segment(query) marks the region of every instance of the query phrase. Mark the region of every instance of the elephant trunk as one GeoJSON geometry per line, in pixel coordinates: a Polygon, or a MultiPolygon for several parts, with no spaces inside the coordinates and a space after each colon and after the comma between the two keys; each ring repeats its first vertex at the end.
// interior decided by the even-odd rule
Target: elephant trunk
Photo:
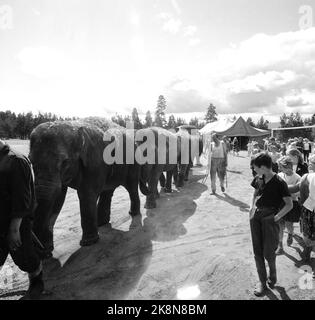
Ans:
{"type": "Polygon", "coordinates": [[[53,225],[54,223],[53,218],[54,214],[53,209],[56,197],[61,190],[61,182],[55,181],[48,181],[38,180],[35,185],[35,190],[37,202],[37,206],[35,211],[34,220],[34,224],[33,229],[36,236],[37,236],[44,248],[42,253],[44,258],[50,256],[53,249],[53,225]]]}

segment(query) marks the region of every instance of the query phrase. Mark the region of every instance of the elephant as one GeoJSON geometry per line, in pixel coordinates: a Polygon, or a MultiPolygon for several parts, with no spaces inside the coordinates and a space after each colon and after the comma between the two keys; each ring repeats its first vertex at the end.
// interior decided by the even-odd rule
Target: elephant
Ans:
{"type": "MultiPolygon", "coordinates": [[[[146,182],[148,185],[148,194],[146,198],[145,209],[151,209],[156,208],[156,200],[159,196],[157,187],[159,180],[163,190],[167,193],[172,192],[172,176],[176,181],[177,177],[177,167],[181,157],[181,141],[176,134],[162,128],[156,127],[151,127],[149,128],[137,130],[137,135],[146,137],[150,135],[154,137],[153,145],[154,155],[154,163],[146,163],[141,165],[141,180],[146,182]],[[159,139],[161,142],[164,138],[165,144],[159,145],[159,139]],[[159,155],[162,159],[164,155],[166,161],[160,161],[159,155]],[[166,171],[166,180],[162,173],[166,171]]],[[[138,146],[142,146],[144,141],[140,139],[136,142],[138,146]]]]}
{"type": "MultiPolygon", "coordinates": [[[[32,163],[35,177],[35,191],[38,204],[34,216],[34,232],[45,248],[42,253],[46,257],[50,257],[54,248],[53,237],[53,231],[54,225],[64,203],[68,187],[75,189],[79,197],[82,232],[81,246],[90,246],[99,240],[98,227],[110,223],[110,217],[111,201],[115,188],[123,185],[129,193],[131,204],[129,213],[133,220],[141,217],[138,185],[143,194],[148,195],[148,190],[140,178],[140,166],[136,163],[128,164],[125,156],[122,162],[110,164],[104,161],[104,150],[113,143],[118,144],[115,138],[121,136],[124,148],[128,142],[135,143],[126,133],[126,129],[112,122],[102,118],[87,118],[79,120],[52,122],[41,124],[32,131],[30,139],[30,150],[29,157],[32,163]],[[103,138],[105,134],[112,136],[110,141],[103,138]]],[[[112,150],[111,155],[115,156],[116,150],[112,150]]]]}
{"type": "Polygon", "coordinates": [[[180,157],[179,160],[177,169],[177,173],[175,172],[176,187],[184,187],[184,181],[188,181],[189,172],[193,165],[194,158],[198,156],[200,157],[203,151],[203,140],[202,136],[193,134],[188,130],[184,130],[182,129],[176,133],[181,143],[182,148],[189,148],[187,151],[189,155],[189,163],[183,162],[180,157]]]}

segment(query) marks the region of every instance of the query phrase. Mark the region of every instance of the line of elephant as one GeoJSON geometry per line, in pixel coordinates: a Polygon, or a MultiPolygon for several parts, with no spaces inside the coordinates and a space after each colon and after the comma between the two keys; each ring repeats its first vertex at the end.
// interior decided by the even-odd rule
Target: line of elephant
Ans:
{"type": "MultiPolygon", "coordinates": [[[[160,164],[157,157],[155,164],[115,164],[109,165],[104,162],[103,153],[106,147],[110,142],[103,140],[104,133],[110,130],[115,130],[122,134],[124,144],[134,143],[137,148],[141,143],[128,139],[132,138],[126,134],[126,129],[108,120],[99,118],[88,118],[80,120],[52,122],[41,124],[31,132],[29,157],[32,163],[35,177],[35,187],[37,202],[37,207],[35,211],[33,231],[43,246],[41,253],[42,258],[51,258],[54,247],[53,234],[53,228],[64,203],[68,187],[75,189],[79,197],[82,232],[81,246],[90,246],[99,240],[98,227],[105,225],[110,223],[111,202],[114,191],[118,187],[123,185],[128,192],[130,199],[130,209],[129,213],[132,218],[131,227],[141,217],[139,192],[138,187],[146,197],[145,208],[151,209],[156,207],[156,200],[159,196],[158,185],[159,180],[164,192],[172,192],[172,178],[177,187],[182,187],[187,179],[189,170],[191,168],[193,159],[189,158],[189,163],[182,164],[180,160],[181,154],[180,150],[184,137],[179,133],[174,133],[162,128],[152,127],[141,130],[144,136],[150,131],[155,137],[155,143],[154,147],[156,156],[161,152],[158,147],[158,138],[162,135],[167,138],[177,135],[178,164],[160,164]],[[162,173],[166,171],[166,179],[162,173]]],[[[199,147],[198,154],[201,155],[203,148],[202,138],[197,136],[189,135],[188,147],[191,147],[191,139],[198,139],[199,147]]],[[[163,152],[170,152],[168,142],[163,152]]]]}

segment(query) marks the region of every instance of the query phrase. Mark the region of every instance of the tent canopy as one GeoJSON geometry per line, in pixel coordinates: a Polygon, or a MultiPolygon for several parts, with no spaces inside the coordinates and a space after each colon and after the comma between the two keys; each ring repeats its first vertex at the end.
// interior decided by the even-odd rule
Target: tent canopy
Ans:
{"type": "Polygon", "coordinates": [[[212,123],[208,123],[205,127],[200,130],[200,134],[208,134],[215,133],[229,137],[241,136],[246,137],[254,137],[270,135],[270,132],[267,130],[258,129],[251,126],[240,116],[237,120],[233,121],[234,120],[223,119],[212,123]]]}

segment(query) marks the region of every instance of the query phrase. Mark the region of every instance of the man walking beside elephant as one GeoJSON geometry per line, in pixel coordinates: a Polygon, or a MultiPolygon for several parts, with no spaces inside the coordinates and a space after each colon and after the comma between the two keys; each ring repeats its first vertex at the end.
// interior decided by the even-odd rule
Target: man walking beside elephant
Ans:
{"type": "Polygon", "coordinates": [[[33,245],[32,230],[32,216],[35,205],[35,199],[33,175],[30,162],[26,157],[11,150],[9,146],[0,140],[0,241],[0,270],[6,260],[9,253],[17,266],[23,271],[28,273],[30,282],[27,297],[31,299],[37,299],[44,289],[44,285],[42,277],[42,265],[33,245]]]}
{"type": "Polygon", "coordinates": [[[225,192],[224,182],[225,180],[227,169],[227,151],[226,144],[218,138],[216,134],[212,134],[212,139],[213,143],[211,145],[211,166],[210,170],[211,184],[212,193],[210,194],[216,194],[216,175],[218,175],[222,192],[225,192]]]}

